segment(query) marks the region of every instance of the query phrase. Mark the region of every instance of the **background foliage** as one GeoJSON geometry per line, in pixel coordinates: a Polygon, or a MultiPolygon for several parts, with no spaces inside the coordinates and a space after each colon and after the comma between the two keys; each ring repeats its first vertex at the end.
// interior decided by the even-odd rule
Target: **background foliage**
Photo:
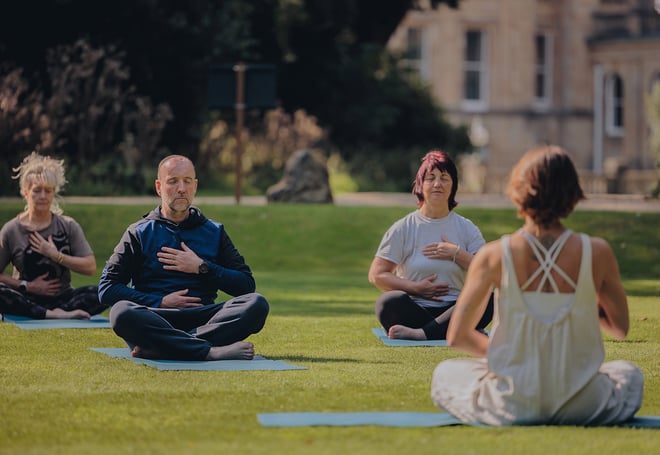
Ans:
{"type": "MultiPolygon", "coordinates": [[[[458,155],[470,148],[465,129],[450,126],[422,83],[397,64],[397,57],[386,51],[385,43],[407,11],[418,6],[417,0],[380,1],[376,0],[285,0],[225,1],[127,0],[90,2],[85,0],[28,0],[7,3],[2,14],[8,19],[0,30],[0,144],[7,160],[0,165],[0,194],[15,194],[8,177],[21,158],[36,149],[66,159],[73,193],[143,193],[150,187],[152,167],[166,153],[180,153],[212,164],[218,157],[204,148],[218,121],[224,121],[227,139],[233,135],[234,112],[209,112],[207,104],[207,72],[210,64],[244,62],[276,65],[280,116],[305,112],[325,134],[311,145],[329,157],[337,155],[362,189],[388,189],[409,190],[411,169],[429,148],[443,148],[458,155]]],[[[250,139],[257,138],[247,151],[246,171],[257,171],[255,191],[261,191],[281,177],[282,158],[296,151],[292,148],[268,148],[268,112],[249,112],[250,139]]],[[[457,0],[433,0],[427,4],[457,6],[457,0]]],[[[229,170],[222,164],[199,169],[216,172],[229,170]]],[[[230,155],[234,142],[228,139],[221,154],[230,155]]]]}

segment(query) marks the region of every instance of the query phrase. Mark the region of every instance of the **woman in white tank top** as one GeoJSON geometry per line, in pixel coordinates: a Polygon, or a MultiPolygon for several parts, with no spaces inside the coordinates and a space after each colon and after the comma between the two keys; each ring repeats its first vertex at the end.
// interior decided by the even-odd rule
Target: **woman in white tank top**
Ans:
{"type": "Polygon", "coordinates": [[[447,338],[450,345],[478,357],[474,359],[451,359],[438,364],[433,376],[431,394],[434,403],[467,423],[498,425],[520,424],[595,425],[616,424],[632,418],[641,406],[643,391],[643,375],[638,367],[627,361],[604,362],[604,350],[601,329],[619,341],[627,335],[629,324],[628,306],[616,259],[610,246],[605,240],[571,232],[560,223],[584,196],[574,166],[566,152],[553,145],[528,151],[513,169],[507,192],[525,223],[520,230],[484,246],[471,264],[448,329],[447,338]],[[472,329],[483,312],[492,287],[496,289],[496,308],[490,337],[472,329]]]}

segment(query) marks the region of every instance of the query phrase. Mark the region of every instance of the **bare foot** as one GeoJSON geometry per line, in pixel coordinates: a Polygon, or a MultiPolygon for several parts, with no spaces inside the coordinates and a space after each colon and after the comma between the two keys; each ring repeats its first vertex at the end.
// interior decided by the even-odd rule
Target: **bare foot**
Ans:
{"type": "MultiPolygon", "coordinates": [[[[251,360],[254,356],[254,347],[252,343],[246,342],[238,342],[225,346],[212,346],[205,360],[227,360],[231,359],[246,360],[251,360]]],[[[134,357],[148,359],[164,359],[165,357],[158,350],[146,349],[136,345],[131,352],[131,356],[134,357]]]]}
{"type": "Polygon", "coordinates": [[[47,310],[45,318],[48,319],[90,319],[91,315],[87,312],[83,310],[78,309],[78,310],[67,311],[60,308],[56,308],[51,310],[47,310]]]}
{"type": "Polygon", "coordinates": [[[425,340],[427,339],[423,329],[419,328],[415,329],[401,325],[394,325],[389,328],[388,334],[389,339],[398,339],[421,340],[425,340]]]}
{"type": "Polygon", "coordinates": [[[131,352],[131,356],[134,357],[149,359],[159,359],[163,358],[157,351],[153,350],[145,349],[135,345],[131,352]]]}
{"type": "Polygon", "coordinates": [[[231,359],[242,360],[250,360],[254,358],[254,345],[249,342],[244,342],[240,341],[226,346],[212,346],[205,360],[227,360],[231,359]]]}

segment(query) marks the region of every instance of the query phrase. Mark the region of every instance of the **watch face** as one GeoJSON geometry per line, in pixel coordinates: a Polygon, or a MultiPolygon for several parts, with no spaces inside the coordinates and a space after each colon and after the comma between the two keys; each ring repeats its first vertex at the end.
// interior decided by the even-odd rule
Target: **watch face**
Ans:
{"type": "Polygon", "coordinates": [[[208,272],[208,264],[204,262],[201,265],[200,263],[199,270],[198,268],[199,273],[203,274],[208,272]]]}

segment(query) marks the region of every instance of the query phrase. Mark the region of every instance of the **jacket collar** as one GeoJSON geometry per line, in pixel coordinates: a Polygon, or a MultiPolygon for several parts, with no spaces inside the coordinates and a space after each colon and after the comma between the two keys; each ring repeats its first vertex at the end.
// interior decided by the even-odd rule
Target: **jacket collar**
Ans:
{"type": "MultiPolygon", "coordinates": [[[[182,229],[191,229],[201,225],[207,221],[207,218],[202,213],[200,209],[194,205],[189,208],[189,216],[182,222],[178,226],[182,229]]],[[[177,225],[174,222],[164,217],[161,212],[161,206],[159,206],[143,216],[144,219],[156,221],[173,225],[177,225]]]]}

